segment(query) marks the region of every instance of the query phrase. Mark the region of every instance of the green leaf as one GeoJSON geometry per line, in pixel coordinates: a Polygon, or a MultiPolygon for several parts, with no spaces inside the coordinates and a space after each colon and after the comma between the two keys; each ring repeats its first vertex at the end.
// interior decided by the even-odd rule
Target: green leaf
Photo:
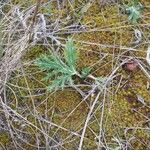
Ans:
{"type": "Polygon", "coordinates": [[[82,69],[81,74],[81,78],[84,78],[88,76],[91,70],[89,67],[86,67],[82,69]]]}
{"type": "Polygon", "coordinates": [[[137,22],[137,21],[140,17],[140,11],[135,7],[133,6],[128,9],[130,13],[129,18],[128,16],[129,21],[133,22],[133,23],[137,22]]]}
{"type": "Polygon", "coordinates": [[[59,72],[57,70],[53,70],[53,71],[47,73],[47,76],[43,78],[43,80],[47,81],[54,76],[58,75],[59,72]]]}
{"type": "Polygon", "coordinates": [[[75,47],[72,39],[68,39],[68,41],[67,41],[65,46],[64,55],[66,62],[70,67],[75,68],[77,58],[77,54],[76,49],[75,47]]]}
{"type": "Polygon", "coordinates": [[[133,0],[132,3],[134,5],[138,5],[139,4],[139,0],[133,0]]]}
{"type": "Polygon", "coordinates": [[[67,75],[63,75],[58,77],[52,81],[51,85],[48,86],[48,91],[59,90],[57,89],[62,88],[63,90],[64,85],[68,83],[70,78],[71,77],[67,75]]]}
{"type": "Polygon", "coordinates": [[[104,85],[106,82],[108,78],[106,77],[97,77],[95,78],[95,82],[98,86],[100,90],[104,85]]]}
{"type": "Polygon", "coordinates": [[[120,146],[116,147],[112,150],[120,150],[120,146]]]}
{"type": "Polygon", "coordinates": [[[142,8],[143,8],[142,4],[140,3],[136,0],[133,1],[131,6],[126,6],[126,12],[127,12],[129,16],[128,15],[128,20],[132,22],[132,23],[136,23],[137,21],[140,17],[142,8]]]}

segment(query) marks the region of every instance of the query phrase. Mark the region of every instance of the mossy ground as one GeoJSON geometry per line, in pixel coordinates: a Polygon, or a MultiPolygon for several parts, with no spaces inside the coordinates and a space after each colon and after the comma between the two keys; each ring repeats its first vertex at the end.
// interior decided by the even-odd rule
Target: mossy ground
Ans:
{"type": "MultiPolygon", "coordinates": [[[[73,132],[80,134],[89,110],[89,104],[93,102],[93,97],[89,98],[88,101],[82,102],[82,96],[73,89],[69,88],[52,93],[47,92],[46,89],[49,83],[42,80],[45,74],[42,72],[33,64],[32,65],[23,63],[23,72],[21,69],[15,72],[10,82],[9,86],[13,89],[14,93],[9,89],[8,92],[8,98],[10,99],[12,107],[35,125],[37,125],[40,129],[45,128],[46,133],[58,140],[64,140],[63,148],[73,150],[78,146],[80,137],[79,135],[74,135],[73,132]],[[54,123],[55,125],[49,128],[49,121],[47,123],[34,116],[34,108],[38,113],[38,115],[54,123]],[[54,137],[59,134],[59,139],[54,137]],[[57,125],[62,127],[58,129],[57,125]],[[39,119],[42,122],[38,122],[39,119]]],[[[138,68],[134,71],[130,72],[121,67],[116,73],[117,76],[112,84],[108,89],[108,93],[100,97],[99,101],[94,110],[94,114],[89,123],[85,137],[83,148],[86,150],[97,149],[95,134],[99,133],[99,128],[100,119],[102,116],[102,109],[100,104],[103,102],[104,96],[106,100],[105,103],[102,127],[103,127],[103,134],[102,141],[110,147],[114,148],[118,146],[117,142],[114,141],[115,138],[120,139],[120,142],[125,145],[130,141],[130,148],[137,150],[148,150],[150,147],[149,132],[145,129],[150,127],[149,121],[150,109],[145,105],[138,101],[138,95],[142,96],[146,104],[150,106],[150,97],[148,84],[149,80],[144,74],[140,68],[138,68]]],[[[150,36],[149,31],[144,24],[149,23],[150,19],[148,18],[149,14],[147,10],[142,13],[142,17],[138,24],[135,25],[128,22],[126,15],[119,13],[118,5],[107,5],[103,8],[100,7],[97,2],[94,2],[87,12],[80,16],[80,24],[87,24],[93,26],[94,31],[75,33],[74,36],[75,41],[78,46],[78,52],[79,56],[78,67],[93,66],[92,74],[96,76],[107,76],[121,63],[123,58],[131,56],[143,61],[146,55],[146,45],[142,45],[135,51],[130,51],[128,54],[128,49],[124,49],[119,47],[132,47],[132,42],[135,40],[134,33],[135,28],[142,30],[145,39],[149,39],[150,36]]],[[[47,49],[41,46],[30,48],[23,60],[23,62],[27,62],[35,60],[40,54],[48,53],[47,49]]],[[[31,139],[30,143],[36,146],[36,133],[39,132],[32,127],[27,126],[22,128],[21,126],[22,122],[18,125],[14,124],[15,127],[27,133],[27,134],[31,139]]],[[[0,142],[4,146],[9,142],[9,138],[7,134],[2,133],[0,136],[0,142]]],[[[40,146],[45,146],[46,138],[39,134],[41,141],[39,141],[40,146]]],[[[62,17],[69,10],[73,10],[68,3],[67,7],[62,10],[62,17]]],[[[84,6],[85,1],[79,1],[74,8],[76,8],[84,6]]],[[[142,4],[146,6],[150,6],[149,0],[142,0],[142,4]]],[[[26,143],[23,147],[30,150],[33,147],[26,143]]],[[[52,9],[56,14],[57,17],[57,11],[52,9]]],[[[75,16],[76,21],[79,21],[75,16]]]]}

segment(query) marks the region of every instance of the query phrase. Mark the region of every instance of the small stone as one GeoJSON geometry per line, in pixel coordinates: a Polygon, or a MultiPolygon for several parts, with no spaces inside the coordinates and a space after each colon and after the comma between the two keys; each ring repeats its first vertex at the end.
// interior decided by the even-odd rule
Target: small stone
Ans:
{"type": "Polygon", "coordinates": [[[133,71],[137,69],[138,68],[138,64],[135,60],[131,60],[129,61],[126,63],[125,63],[123,67],[127,70],[129,71],[133,71]]]}

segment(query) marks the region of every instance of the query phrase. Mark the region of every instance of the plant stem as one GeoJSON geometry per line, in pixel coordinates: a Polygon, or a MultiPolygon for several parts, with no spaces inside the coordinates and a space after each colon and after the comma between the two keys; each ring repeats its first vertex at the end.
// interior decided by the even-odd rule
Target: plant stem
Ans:
{"type": "Polygon", "coordinates": [[[93,79],[94,80],[98,79],[97,78],[90,74],[91,75],[89,75],[86,77],[93,79]]]}

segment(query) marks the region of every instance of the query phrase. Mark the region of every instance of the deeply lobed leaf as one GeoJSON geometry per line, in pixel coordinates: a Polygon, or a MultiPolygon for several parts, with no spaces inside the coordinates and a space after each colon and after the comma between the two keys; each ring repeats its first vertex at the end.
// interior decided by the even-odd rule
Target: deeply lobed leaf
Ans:
{"type": "Polygon", "coordinates": [[[72,76],[76,74],[79,75],[76,70],[76,58],[77,60],[76,50],[73,43],[72,39],[68,39],[68,40],[66,43],[66,45],[64,51],[64,57],[65,61],[63,61],[63,57],[62,59],[58,54],[54,53],[53,54],[49,56],[47,55],[43,55],[39,58],[36,60],[35,64],[39,66],[41,70],[47,71],[47,75],[44,79],[48,80],[51,79],[52,81],[51,85],[48,88],[48,90],[52,91],[54,88],[55,90],[59,88],[59,87],[63,88],[65,84],[69,84],[71,85],[73,83],[72,78],[72,76]],[[54,76],[56,77],[53,81],[54,76]]]}

